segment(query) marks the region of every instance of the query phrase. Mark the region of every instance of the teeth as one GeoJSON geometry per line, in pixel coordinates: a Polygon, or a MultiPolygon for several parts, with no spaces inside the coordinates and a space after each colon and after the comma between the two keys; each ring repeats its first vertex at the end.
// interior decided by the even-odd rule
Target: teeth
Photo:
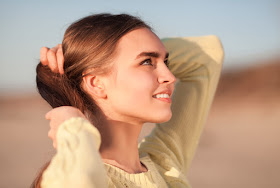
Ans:
{"type": "Polygon", "coordinates": [[[171,97],[167,94],[159,94],[155,95],[155,98],[169,98],[171,97]]]}

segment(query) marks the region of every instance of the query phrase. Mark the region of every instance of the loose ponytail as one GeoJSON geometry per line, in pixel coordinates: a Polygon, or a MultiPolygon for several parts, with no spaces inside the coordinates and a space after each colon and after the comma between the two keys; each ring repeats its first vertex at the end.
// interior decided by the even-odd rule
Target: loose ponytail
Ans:
{"type": "Polygon", "coordinates": [[[45,66],[40,63],[37,66],[36,71],[37,75],[36,76],[37,89],[41,96],[49,103],[52,108],[63,106],[72,106],[77,108],[83,113],[87,116],[92,123],[97,123],[96,114],[100,113],[98,107],[95,103],[93,99],[81,88],[81,83],[74,80],[69,79],[66,74],[61,75],[57,73],[52,72],[48,66],[45,66]]]}
{"type": "Polygon", "coordinates": [[[68,85],[67,81],[65,80],[64,75],[60,75],[53,72],[52,72],[48,66],[43,66],[40,62],[37,66],[36,71],[37,75],[36,76],[36,80],[38,91],[42,97],[43,98],[50,104],[52,108],[55,108],[61,106],[72,106],[72,103],[69,97],[69,93],[71,95],[69,92],[72,92],[68,85]]]}

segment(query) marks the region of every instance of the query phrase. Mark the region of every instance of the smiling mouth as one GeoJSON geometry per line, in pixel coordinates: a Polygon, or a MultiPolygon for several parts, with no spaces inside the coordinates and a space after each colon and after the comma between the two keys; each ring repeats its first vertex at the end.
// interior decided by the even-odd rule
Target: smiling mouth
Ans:
{"type": "Polygon", "coordinates": [[[155,98],[170,98],[170,95],[168,94],[157,94],[152,96],[155,98]]]}
{"type": "Polygon", "coordinates": [[[165,93],[166,94],[159,94],[153,95],[153,98],[157,99],[164,102],[171,103],[171,100],[170,95],[165,93]]]}

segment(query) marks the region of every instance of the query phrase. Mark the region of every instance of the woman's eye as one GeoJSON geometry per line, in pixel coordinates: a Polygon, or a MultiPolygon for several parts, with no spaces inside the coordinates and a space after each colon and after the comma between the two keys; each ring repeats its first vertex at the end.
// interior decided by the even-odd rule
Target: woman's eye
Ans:
{"type": "Polygon", "coordinates": [[[143,61],[142,60],[141,65],[152,65],[153,67],[152,60],[151,59],[147,59],[143,61]]]}
{"type": "Polygon", "coordinates": [[[167,58],[164,62],[169,69],[169,62],[167,58]]]}

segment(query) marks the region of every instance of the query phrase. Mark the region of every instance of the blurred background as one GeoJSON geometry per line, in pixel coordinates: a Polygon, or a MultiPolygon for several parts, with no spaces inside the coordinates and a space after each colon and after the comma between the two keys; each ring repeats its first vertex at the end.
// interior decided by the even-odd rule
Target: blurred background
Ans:
{"type": "MultiPolygon", "coordinates": [[[[0,62],[1,66],[0,71],[0,187],[18,188],[29,187],[40,167],[54,155],[51,141],[47,138],[48,122],[44,119],[44,115],[50,108],[37,93],[35,85],[35,68],[39,60],[39,53],[42,46],[52,47],[61,42],[65,30],[71,22],[93,13],[107,12],[114,13],[127,13],[139,16],[154,28],[159,37],[178,36],[196,36],[213,34],[219,36],[224,46],[225,54],[225,62],[217,92],[195,157],[189,173],[189,180],[194,188],[258,188],[263,187],[276,188],[280,187],[280,128],[279,124],[280,120],[280,1],[274,0],[243,0],[181,1],[177,0],[169,1],[150,1],[144,0],[135,2],[126,0],[88,1],[61,1],[0,0],[0,62]]],[[[146,123],[141,138],[148,133],[154,125],[146,123]]]]}

